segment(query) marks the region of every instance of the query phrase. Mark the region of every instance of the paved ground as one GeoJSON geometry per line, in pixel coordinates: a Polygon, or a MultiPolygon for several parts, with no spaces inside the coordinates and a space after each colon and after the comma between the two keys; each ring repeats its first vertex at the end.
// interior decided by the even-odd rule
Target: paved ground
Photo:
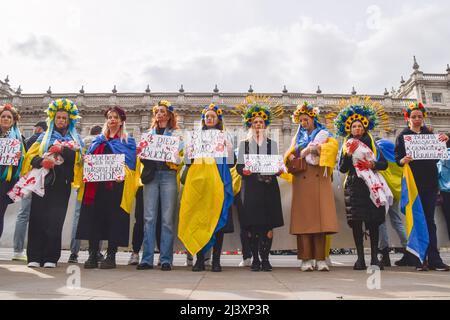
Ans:
{"type": "MultiPolygon", "coordinates": [[[[196,273],[183,266],[186,255],[175,255],[174,269],[170,272],[164,272],[158,269],[142,271],[137,271],[134,267],[125,265],[130,254],[121,252],[118,256],[119,268],[112,270],[84,270],[81,264],[75,265],[60,263],[56,269],[31,269],[26,267],[25,263],[11,261],[11,249],[0,249],[0,299],[75,299],[79,300],[98,299],[188,299],[192,300],[203,299],[288,299],[292,300],[305,299],[450,299],[450,273],[433,271],[420,273],[409,267],[396,267],[388,268],[377,278],[377,273],[370,274],[364,271],[353,271],[352,266],[355,260],[354,255],[332,255],[333,266],[330,272],[321,272],[301,273],[298,268],[298,262],[295,256],[271,256],[274,272],[252,272],[247,268],[238,268],[241,256],[222,256],[223,273],[204,272],[196,273]],[[77,285],[79,279],[80,288],[70,288],[77,285]]],[[[443,255],[445,262],[450,263],[450,253],[446,252],[443,255]]],[[[63,252],[61,261],[67,261],[68,252],[63,252]]],[[[83,251],[80,256],[82,263],[88,256],[83,251]]],[[[394,262],[400,256],[392,254],[391,257],[394,262]]]]}

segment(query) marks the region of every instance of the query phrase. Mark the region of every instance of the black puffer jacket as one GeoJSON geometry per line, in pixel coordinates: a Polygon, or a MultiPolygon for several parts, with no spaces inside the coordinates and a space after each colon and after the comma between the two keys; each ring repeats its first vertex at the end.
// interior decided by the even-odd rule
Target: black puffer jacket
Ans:
{"type": "MultiPolygon", "coordinates": [[[[370,198],[370,192],[364,180],[358,177],[352,162],[352,156],[342,154],[339,163],[339,170],[343,173],[348,173],[344,189],[345,205],[346,207],[347,221],[350,227],[352,226],[352,221],[363,221],[367,224],[383,224],[385,217],[385,206],[377,208],[370,198]]],[[[387,162],[380,150],[378,148],[379,158],[375,163],[375,170],[384,170],[388,167],[387,162]]],[[[371,148],[371,138],[366,133],[360,140],[371,148]]]]}

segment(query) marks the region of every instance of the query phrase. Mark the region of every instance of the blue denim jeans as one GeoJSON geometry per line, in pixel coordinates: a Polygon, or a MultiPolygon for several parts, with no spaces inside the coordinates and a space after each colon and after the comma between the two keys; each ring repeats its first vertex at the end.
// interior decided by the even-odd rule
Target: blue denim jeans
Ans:
{"type": "Polygon", "coordinates": [[[72,228],[71,241],[70,246],[71,254],[73,254],[78,255],[80,248],[81,240],[76,239],[76,235],[80,214],[81,206],[82,202],[77,200],[76,202],[73,219],[72,228]]]}
{"type": "MultiPolygon", "coordinates": [[[[399,207],[399,202],[395,201],[391,207],[389,208],[388,215],[390,219],[392,226],[396,232],[400,240],[402,247],[406,247],[407,243],[407,239],[405,226],[402,219],[402,214],[399,207]]],[[[379,249],[381,250],[390,247],[386,223],[388,222],[386,221],[379,226],[379,249]]]]}
{"type": "Polygon", "coordinates": [[[156,238],[156,224],[158,212],[159,201],[161,201],[161,239],[160,258],[161,264],[168,263],[172,265],[173,261],[174,224],[177,205],[178,190],[177,189],[176,171],[172,170],[157,170],[154,179],[148,184],[144,185],[143,191],[144,207],[144,230],[143,253],[141,263],[153,264],[154,253],[156,238]]]}
{"type": "Polygon", "coordinates": [[[30,215],[31,205],[31,199],[32,199],[31,195],[28,197],[26,197],[21,200],[21,204],[16,221],[14,236],[13,243],[14,241],[14,253],[21,253],[24,249],[24,244],[30,215]]]}

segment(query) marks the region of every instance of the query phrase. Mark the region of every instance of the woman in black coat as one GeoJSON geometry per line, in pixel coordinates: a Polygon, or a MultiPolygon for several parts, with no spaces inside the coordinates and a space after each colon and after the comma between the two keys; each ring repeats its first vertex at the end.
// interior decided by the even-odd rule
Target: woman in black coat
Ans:
{"type": "Polygon", "coordinates": [[[241,227],[248,231],[248,235],[253,258],[251,269],[253,271],[271,271],[272,267],[269,261],[269,255],[272,244],[273,234],[273,229],[284,225],[279,185],[278,186],[277,175],[263,175],[259,173],[252,173],[245,166],[245,162],[244,155],[252,154],[267,155],[273,155],[278,154],[278,147],[276,142],[266,137],[265,131],[266,126],[270,124],[270,114],[268,110],[261,107],[256,111],[246,113],[251,115],[245,119],[250,126],[252,135],[247,140],[241,141],[238,153],[238,163],[236,167],[237,171],[242,177],[241,193],[243,204],[242,213],[240,219],[241,227]],[[250,116],[256,112],[261,113],[261,116],[250,116]]]}
{"type": "MultiPolygon", "coordinates": [[[[344,192],[347,220],[348,224],[352,229],[358,257],[353,270],[365,270],[366,266],[364,258],[364,241],[363,222],[367,231],[369,230],[371,246],[371,265],[375,265],[383,269],[377,257],[378,245],[378,228],[385,220],[385,207],[381,206],[377,208],[371,200],[369,190],[364,180],[358,177],[352,160],[354,149],[347,149],[343,148],[339,163],[339,169],[341,173],[348,173],[347,177],[345,181],[344,192]]],[[[355,120],[348,123],[349,127],[349,134],[347,139],[353,138],[359,140],[369,147],[372,151],[378,155],[377,160],[367,164],[367,169],[378,170],[384,170],[388,167],[387,162],[380,150],[374,150],[375,146],[373,139],[361,120],[355,120]]]]}
{"type": "MultiPolygon", "coordinates": [[[[413,103],[404,112],[405,118],[408,122],[408,127],[403,130],[396,139],[395,156],[398,165],[403,166],[409,164],[418,190],[425,216],[429,235],[429,245],[424,263],[421,263],[419,259],[414,256],[417,271],[427,271],[428,268],[438,271],[449,271],[450,267],[443,262],[440,256],[437,242],[436,227],[434,219],[435,210],[438,191],[438,175],[437,164],[438,160],[413,160],[411,156],[406,154],[404,140],[404,135],[433,134],[431,130],[424,125],[424,119],[426,116],[426,111],[422,103],[413,103]]],[[[449,137],[444,134],[440,134],[440,140],[449,146],[449,137]]]]}

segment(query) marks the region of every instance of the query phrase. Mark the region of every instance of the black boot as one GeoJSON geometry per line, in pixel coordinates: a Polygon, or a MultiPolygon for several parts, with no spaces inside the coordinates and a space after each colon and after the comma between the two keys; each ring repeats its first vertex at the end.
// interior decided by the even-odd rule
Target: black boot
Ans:
{"type": "Polygon", "coordinates": [[[222,251],[223,237],[223,232],[218,232],[216,235],[216,241],[213,248],[213,256],[211,272],[221,272],[222,270],[220,263],[220,259],[222,251]]]}
{"type": "Polygon", "coordinates": [[[401,259],[393,263],[397,266],[416,266],[415,259],[415,257],[404,248],[402,250],[403,255],[401,259]]]}
{"type": "Polygon", "coordinates": [[[354,265],[353,269],[356,270],[366,270],[367,268],[365,262],[364,255],[363,232],[362,227],[362,223],[360,222],[353,222],[352,229],[358,257],[357,260],[354,265]]]}
{"type": "MultiPolygon", "coordinates": [[[[369,225],[370,244],[371,246],[371,266],[376,266],[380,268],[380,270],[384,270],[383,262],[379,260],[378,255],[378,250],[379,230],[378,225],[369,225]]],[[[389,248],[387,248],[387,255],[389,258],[389,248]]],[[[389,263],[390,265],[390,260],[389,263]]]]}
{"type": "Polygon", "coordinates": [[[261,267],[262,271],[266,271],[267,272],[272,271],[272,267],[269,261],[269,256],[272,243],[272,239],[267,237],[267,235],[265,235],[261,237],[260,248],[261,263],[261,267]]]}
{"type": "Polygon", "coordinates": [[[93,269],[98,268],[98,262],[97,251],[89,251],[89,256],[87,260],[85,261],[84,266],[85,269],[93,269]]]}
{"type": "Polygon", "coordinates": [[[254,234],[252,233],[250,237],[250,239],[249,243],[253,258],[251,267],[251,271],[260,271],[261,269],[261,262],[259,258],[259,236],[258,234],[254,234]]]}
{"type": "Polygon", "coordinates": [[[389,255],[390,249],[388,247],[381,250],[380,249],[380,253],[382,256],[381,260],[381,264],[385,267],[391,267],[391,263],[389,255]]]}
{"type": "Polygon", "coordinates": [[[205,270],[205,262],[204,255],[201,253],[197,253],[197,258],[196,262],[193,267],[192,270],[194,272],[206,271],[205,270]]]}
{"type": "Polygon", "coordinates": [[[101,262],[100,263],[100,269],[112,269],[116,268],[116,254],[114,253],[107,253],[107,257],[101,262]]]}

